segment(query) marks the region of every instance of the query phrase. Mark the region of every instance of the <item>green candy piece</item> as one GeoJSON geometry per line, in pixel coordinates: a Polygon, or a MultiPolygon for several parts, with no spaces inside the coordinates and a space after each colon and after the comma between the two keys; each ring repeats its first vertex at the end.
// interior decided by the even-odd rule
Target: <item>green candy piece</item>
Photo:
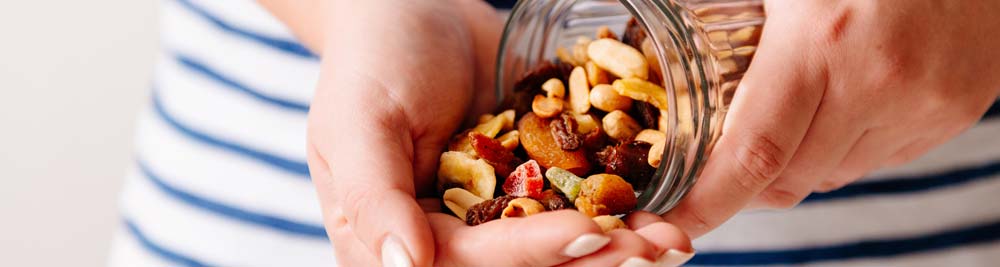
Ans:
{"type": "Polygon", "coordinates": [[[545,174],[546,178],[548,179],[555,190],[564,194],[570,202],[574,202],[580,190],[580,185],[583,179],[568,171],[557,167],[552,167],[547,170],[545,174]]]}

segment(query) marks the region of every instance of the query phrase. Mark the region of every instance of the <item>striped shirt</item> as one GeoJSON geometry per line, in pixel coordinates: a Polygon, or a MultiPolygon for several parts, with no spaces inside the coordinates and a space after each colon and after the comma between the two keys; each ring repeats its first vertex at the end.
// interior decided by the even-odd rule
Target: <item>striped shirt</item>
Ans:
{"type": "MultiPolygon", "coordinates": [[[[122,226],[115,236],[109,266],[335,266],[334,257],[322,223],[320,210],[305,160],[306,116],[318,75],[318,57],[300,44],[280,22],[251,0],[164,0],[161,5],[161,44],[150,107],[141,114],[135,167],[131,170],[122,197],[122,226]]],[[[695,266],[997,266],[1000,259],[1000,105],[996,104],[973,129],[908,165],[878,172],[840,190],[811,196],[798,207],[787,211],[744,212],[694,243],[699,253],[689,264],[695,266]]],[[[508,8],[514,1],[499,1],[508,8]]]]}

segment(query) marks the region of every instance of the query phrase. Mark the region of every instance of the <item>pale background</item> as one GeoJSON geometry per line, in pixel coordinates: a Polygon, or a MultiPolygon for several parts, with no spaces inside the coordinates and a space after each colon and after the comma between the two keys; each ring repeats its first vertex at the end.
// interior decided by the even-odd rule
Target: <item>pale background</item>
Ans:
{"type": "Polygon", "coordinates": [[[143,108],[148,99],[152,63],[157,45],[157,0],[120,0],[64,1],[52,0],[20,1],[0,1],[0,266],[104,266],[107,256],[111,231],[121,223],[116,208],[121,181],[131,161],[133,127],[139,110],[143,108]]]}

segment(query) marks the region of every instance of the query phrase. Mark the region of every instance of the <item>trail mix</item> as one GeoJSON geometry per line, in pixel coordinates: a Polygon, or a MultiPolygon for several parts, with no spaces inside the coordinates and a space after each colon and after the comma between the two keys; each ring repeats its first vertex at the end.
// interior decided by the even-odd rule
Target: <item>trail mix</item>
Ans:
{"type": "Polygon", "coordinates": [[[556,49],[558,60],[543,62],[522,76],[514,85],[514,93],[502,106],[510,109],[480,117],[477,125],[456,135],[440,158],[438,185],[446,207],[469,225],[476,225],[500,218],[529,216],[545,211],[573,209],[593,218],[605,231],[626,227],[616,215],[631,213],[637,205],[636,189],[645,189],[659,164],[666,144],[667,91],[661,85],[661,71],[650,43],[642,29],[633,20],[628,23],[621,39],[607,27],[601,27],[593,39],[581,36],[572,47],[556,49]]]}

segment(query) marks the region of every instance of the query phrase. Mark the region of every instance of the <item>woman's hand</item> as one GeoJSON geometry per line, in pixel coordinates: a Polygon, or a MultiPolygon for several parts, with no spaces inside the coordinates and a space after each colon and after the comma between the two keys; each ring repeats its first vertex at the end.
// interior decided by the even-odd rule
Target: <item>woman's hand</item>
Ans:
{"type": "Polygon", "coordinates": [[[690,251],[690,242],[680,229],[666,223],[643,220],[632,230],[619,230],[606,234],[589,218],[575,211],[548,212],[524,218],[508,218],[470,227],[455,217],[435,212],[441,205],[433,195],[437,161],[442,150],[463,119],[492,106],[493,70],[502,21],[487,4],[473,0],[425,1],[398,0],[394,1],[301,1],[265,1],[265,5],[294,30],[307,45],[323,54],[320,80],[309,114],[309,166],[324,212],[325,225],[340,263],[345,266],[525,266],[614,266],[634,257],[645,258],[650,264],[663,255],[678,265],[691,255],[676,251],[690,251]]]}
{"type": "Polygon", "coordinates": [[[843,186],[880,167],[901,164],[914,159],[973,125],[997,97],[1000,86],[1000,38],[999,1],[863,0],[769,0],[764,2],[768,17],[758,51],[736,95],[724,126],[724,133],[710,157],[698,183],[680,205],[665,216],[668,221],[678,224],[694,237],[704,234],[744,208],[791,208],[815,191],[829,191],[843,186]]]}

